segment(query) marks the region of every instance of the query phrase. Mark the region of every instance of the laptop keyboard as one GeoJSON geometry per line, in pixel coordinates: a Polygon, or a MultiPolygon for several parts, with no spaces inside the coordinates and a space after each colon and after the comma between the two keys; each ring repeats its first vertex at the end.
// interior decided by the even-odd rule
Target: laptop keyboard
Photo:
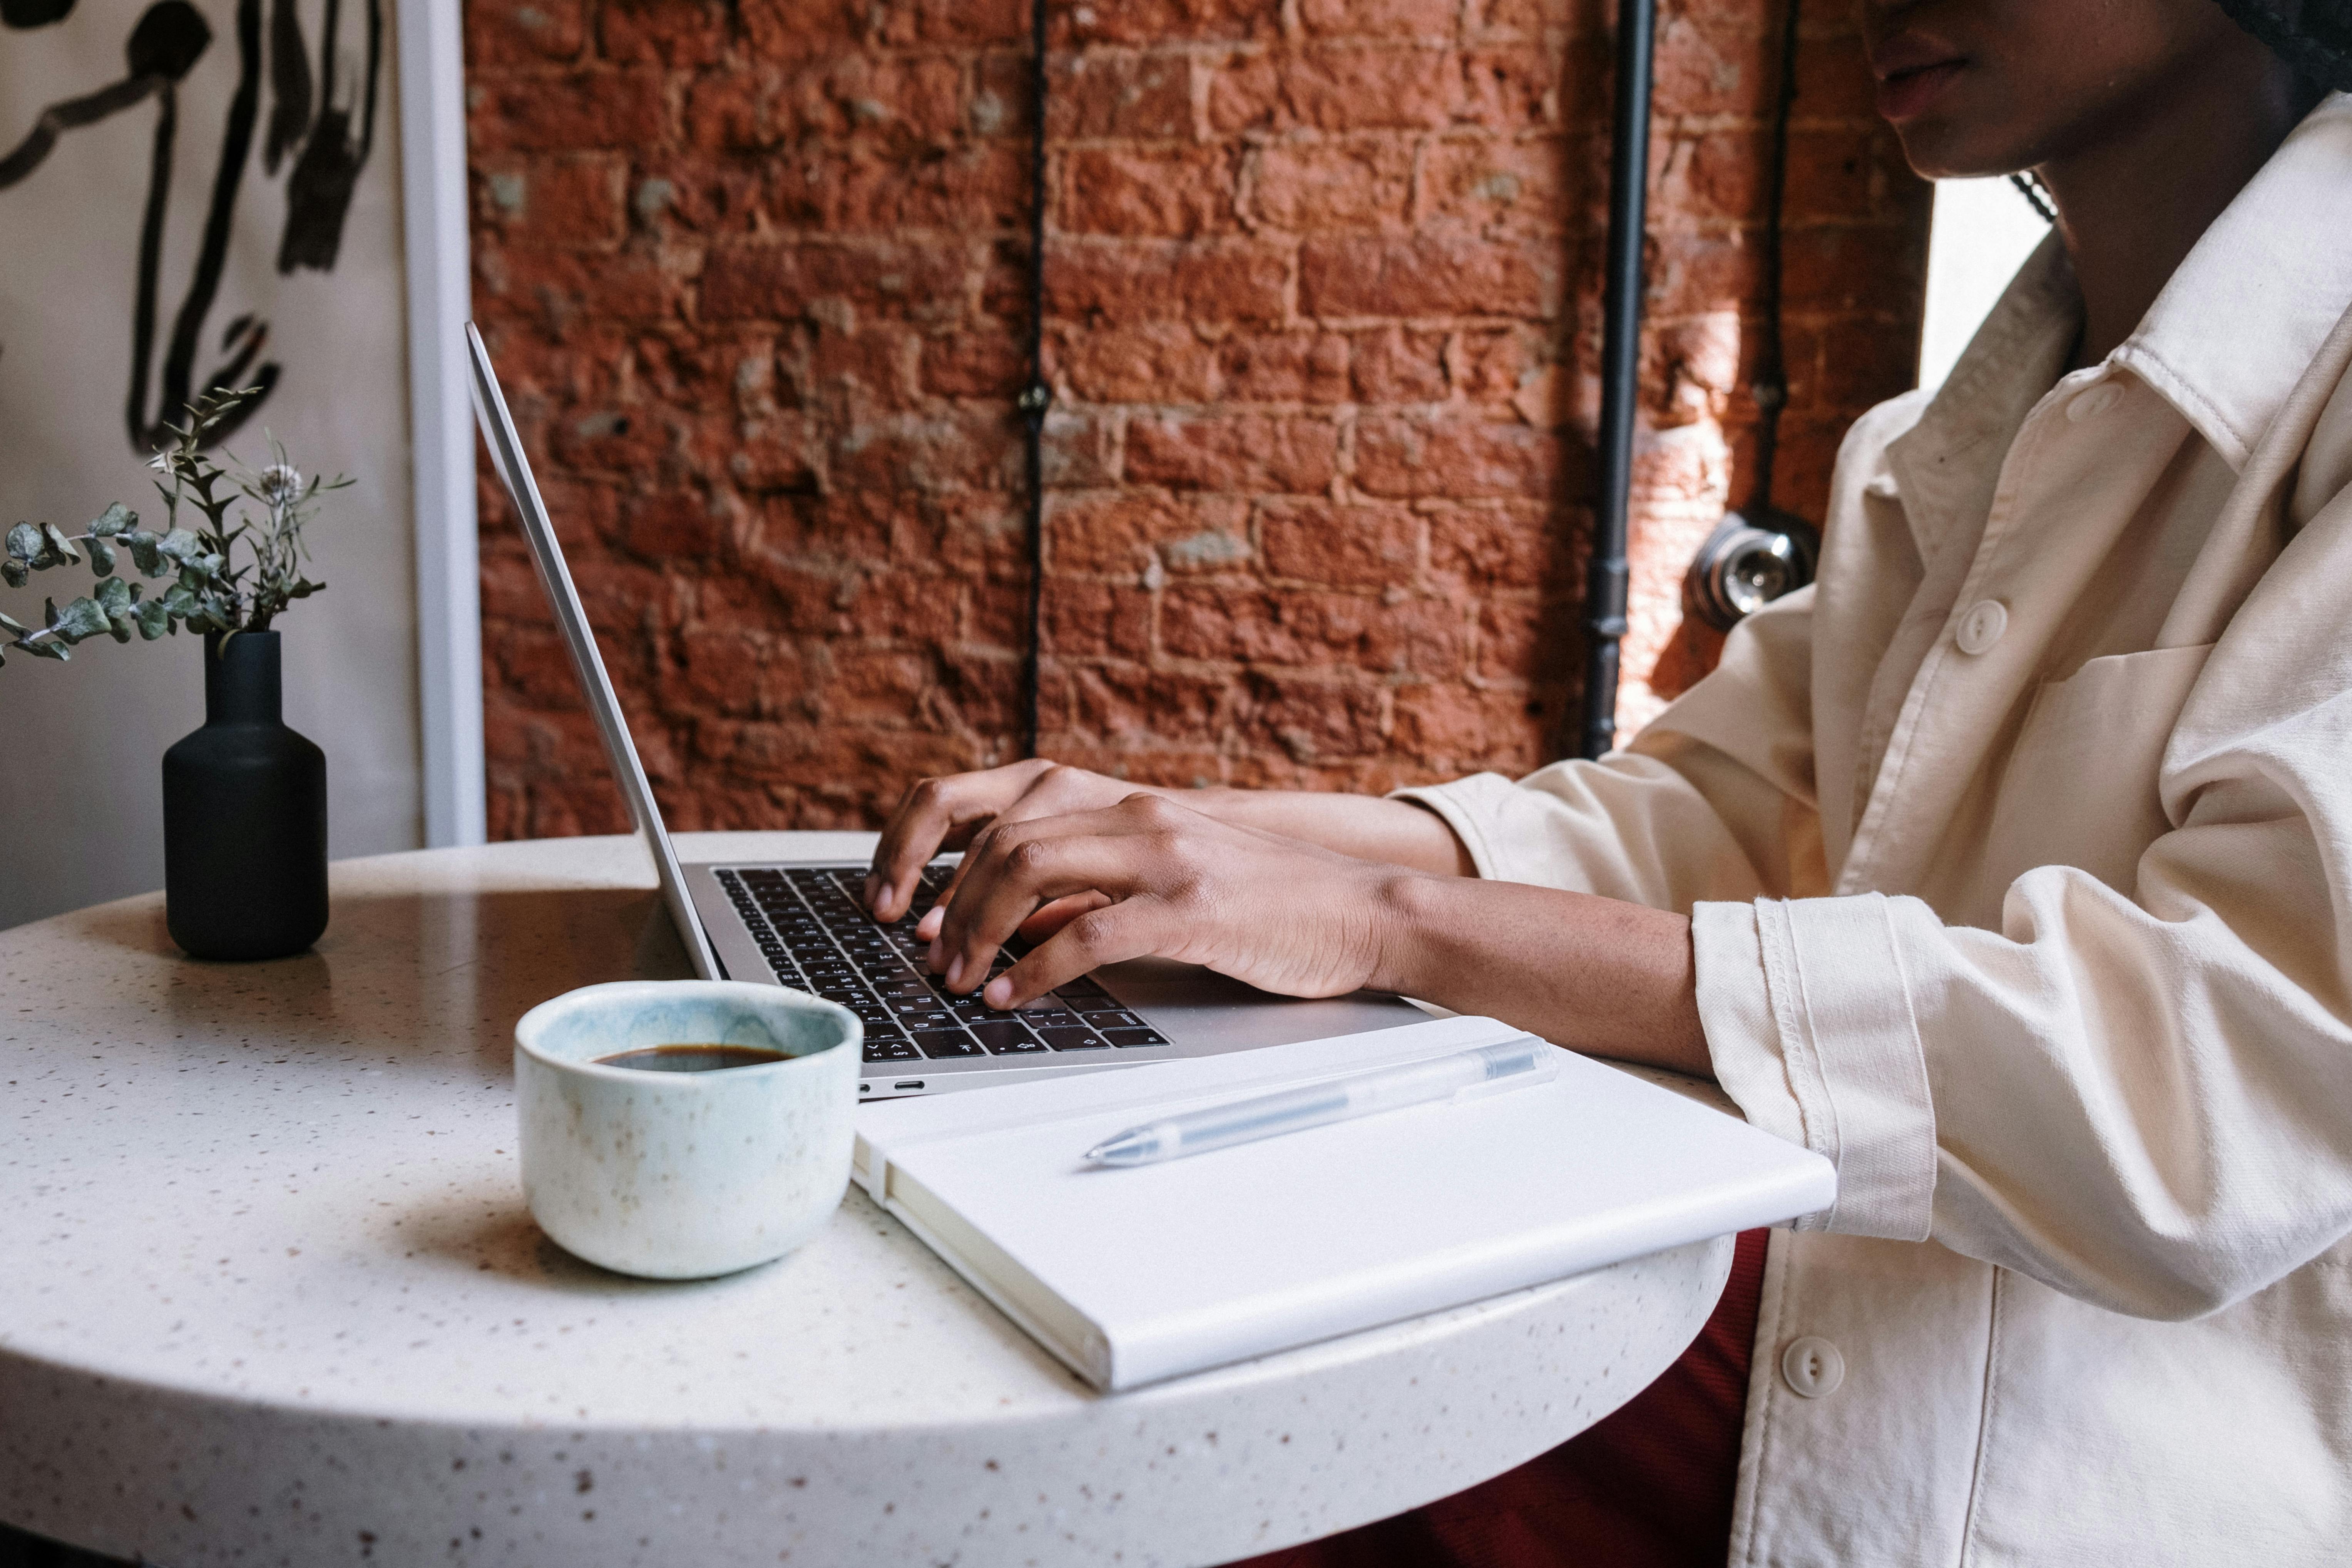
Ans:
{"type": "MultiPolygon", "coordinates": [[[[715,874],[780,982],[845,1005],[865,1024],[865,1060],[878,1063],[1166,1047],[1170,1042],[1087,977],[1071,983],[1017,1011],[990,1010],[977,997],[953,994],[924,966],[925,945],[913,933],[952,868],[937,862],[923,870],[921,890],[905,919],[885,925],[871,920],[853,889],[862,885],[863,870],[842,868],[720,868],[715,874]]],[[[1011,967],[1015,957],[1000,951],[992,963],[992,975],[1011,967]]]]}

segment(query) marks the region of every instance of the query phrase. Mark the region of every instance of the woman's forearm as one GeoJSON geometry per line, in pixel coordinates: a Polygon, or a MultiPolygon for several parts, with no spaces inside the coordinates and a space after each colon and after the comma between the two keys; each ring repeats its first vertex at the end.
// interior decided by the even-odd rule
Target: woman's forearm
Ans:
{"type": "Polygon", "coordinates": [[[1386,884],[1376,985],[1460,1012],[1493,1016],[1575,1049],[1710,1078],[1714,1072],[1698,1016],[1690,921],[1681,915],[1605,898],[1521,884],[1406,874],[1386,884]]]}
{"type": "Polygon", "coordinates": [[[1475,865],[1449,826],[1434,812],[1410,802],[1373,796],[1305,792],[1216,788],[1168,793],[1172,800],[1225,822],[1281,835],[1357,858],[1402,867],[1436,876],[1466,877],[1475,875],[1475,865]]]}

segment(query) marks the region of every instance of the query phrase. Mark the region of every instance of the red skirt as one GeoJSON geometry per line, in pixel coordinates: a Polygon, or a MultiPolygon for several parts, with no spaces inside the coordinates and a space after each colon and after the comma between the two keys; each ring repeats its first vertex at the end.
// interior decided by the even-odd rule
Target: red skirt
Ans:
{"type": "Polygon", "coordinates": [[[1665,1373],[1625,1405],[1567,1443],[1500,1477],[1421,1509],[1332,1537],[1255,1558],[1234,1568],[1723,1568],[1727,1562],[1751,1352],[1760,1298],[1767,1233],[1741,1233],[1725,1294],[1695,1342],[1665,1373]]]}

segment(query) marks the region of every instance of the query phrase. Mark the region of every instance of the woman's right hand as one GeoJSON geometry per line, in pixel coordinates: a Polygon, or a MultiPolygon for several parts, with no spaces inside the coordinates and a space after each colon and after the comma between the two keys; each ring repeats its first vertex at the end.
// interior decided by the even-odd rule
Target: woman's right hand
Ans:
{"type": "MultiPolygon", "coordinates": [[[[902,918],[912,905],[922,868],[940,851],[963,849],[988,826],[1107,808],[1138,794],[1166,795],[1171,794],[1040,759],[1033,759],[992,769],[920,780],[906,793],[882,833],[864,889],[865,905],[877,920],[887,922],[902,918]]],[[[939,903],[945,905],[961,877],[961,869],[943,891],[939,903]]]]}

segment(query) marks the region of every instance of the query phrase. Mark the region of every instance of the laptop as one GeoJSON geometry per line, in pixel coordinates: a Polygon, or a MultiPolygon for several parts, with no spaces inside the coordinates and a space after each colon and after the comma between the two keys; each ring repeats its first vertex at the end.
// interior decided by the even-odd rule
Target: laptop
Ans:
{"type": "MultiPolygon", "coordinates": [[[[952,868],[953,857],[935,861],[923,872],[923,891],[906,918],[886,925],[870,919],[860,903],[865,861],[680,862],[663,821],[478,331],[466,326],[475,410],[493,462],[520,521],[635,829],[650,850],[667,908],[698,976],[784,985],[839,1002],[866,1026],[861,1097],[871,1100],[919,1095],[1280,1045],[1424,1021],[1427,1015],[1402,999],[1366,993],[1316,1001],[1281,998],[1198,966],[1150,959],[1106,966],[1016,1012],[991,1010],[975,996],[952,995],[928,971],[912,931],[952,868]]],[[[996,971],[1013,962],[1000,952],[996,971]]]]}

